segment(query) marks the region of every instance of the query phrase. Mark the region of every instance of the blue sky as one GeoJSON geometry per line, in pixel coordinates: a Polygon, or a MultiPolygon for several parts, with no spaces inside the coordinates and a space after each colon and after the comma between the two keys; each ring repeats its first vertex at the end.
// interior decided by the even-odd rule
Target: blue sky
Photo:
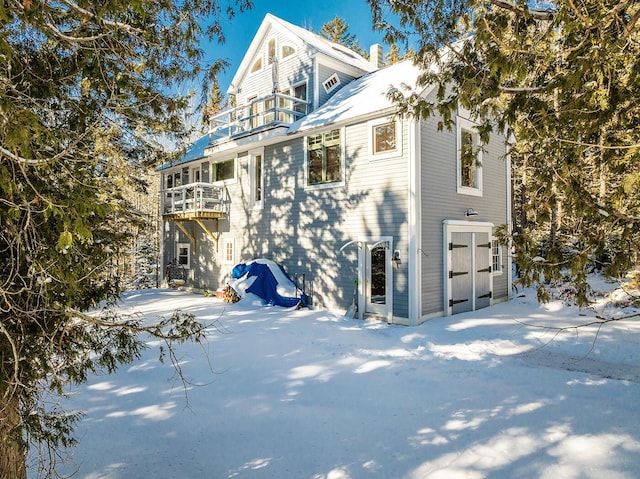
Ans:
{"type": "MultiPolygon", "coordinates": [[[[317,33],[323,24],[331,20],[337,15],[344,19],[349,24],[349,32],[355,35],[362,47],[367,50],[371,44],[378,43],[383,44],[382,33],[372,31],[371,11],[366,0],[306,0],[290,1],[254,0],[254,8],[242,14],[238,14],[233,20],[224,23],[223,31],[226,38],[225,43],[221,45],[214,43],[207,48],[207,60],[213,60],[219,58],[226,58],[230,65],[226,72],[219,75],[221,89],[225,92],[232,78],[260,25],[267,12],[296,25],[307,28],[311,27],[317,33]]],[[[385,53],[389,50],[385,45],[385,53]]]]}

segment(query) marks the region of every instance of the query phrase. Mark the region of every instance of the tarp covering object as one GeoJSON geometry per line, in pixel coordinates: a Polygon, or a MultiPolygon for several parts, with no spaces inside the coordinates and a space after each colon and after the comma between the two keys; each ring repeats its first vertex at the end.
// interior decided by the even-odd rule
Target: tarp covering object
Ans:
{"type": "Polygon", "coordinates": [[[232,272],[232,279],[229,284],[241,298],[248,293],[258,296],[268,304],[290,308],[300,305],[306,306],[307,302],[304,294],[297,287],[281,266],[270,260],[264,259],[257,259],[234,266],[232,272]]]}

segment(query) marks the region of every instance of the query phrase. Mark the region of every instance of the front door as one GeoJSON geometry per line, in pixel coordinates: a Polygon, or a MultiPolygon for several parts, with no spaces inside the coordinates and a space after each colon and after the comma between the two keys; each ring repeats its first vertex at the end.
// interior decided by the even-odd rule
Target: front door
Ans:
{"type": "Polygon", "coordinates": [[[391,242],[386,240],[379,241],[369,241],[365,243],[363,263],[364,283],[363,294],[364,298],[364,311],[365,315],[378,316],[386,319],[390,319],[392,310],[392,295],[391,242]]]}

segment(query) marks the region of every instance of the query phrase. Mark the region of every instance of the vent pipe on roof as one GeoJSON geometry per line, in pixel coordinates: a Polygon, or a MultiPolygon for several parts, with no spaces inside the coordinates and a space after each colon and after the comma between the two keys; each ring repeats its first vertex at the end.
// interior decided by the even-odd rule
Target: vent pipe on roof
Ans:
{"type": "Polygon", "coordinates": [[[383,46],[377,43],[370,46],[370,56],[369,60],[375,67],[380,68],[384,65],[383,56],[383,46]]]}

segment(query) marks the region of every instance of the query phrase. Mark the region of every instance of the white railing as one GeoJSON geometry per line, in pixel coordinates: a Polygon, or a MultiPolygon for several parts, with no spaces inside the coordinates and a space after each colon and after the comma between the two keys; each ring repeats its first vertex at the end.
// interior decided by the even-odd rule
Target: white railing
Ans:
{"type": "Polygon", "coordinates": [[[208,183],[202,183],[200,182],[167,189],[161,191],[163,215],[181,213],[220,213],[228,216],[230,202],[226,188],[208,183]]]}
{"type": "Polygon", "coordinates": [[[293,123],[307,114],[309,102],[292,96],[279,93],[269,95],[254,99],[250,103],[227,110],[211,118],[209,123],[210,127],[209,132],[213,140],[245,134],[264,126],[281,124],[286,125],[293,123]]]}

